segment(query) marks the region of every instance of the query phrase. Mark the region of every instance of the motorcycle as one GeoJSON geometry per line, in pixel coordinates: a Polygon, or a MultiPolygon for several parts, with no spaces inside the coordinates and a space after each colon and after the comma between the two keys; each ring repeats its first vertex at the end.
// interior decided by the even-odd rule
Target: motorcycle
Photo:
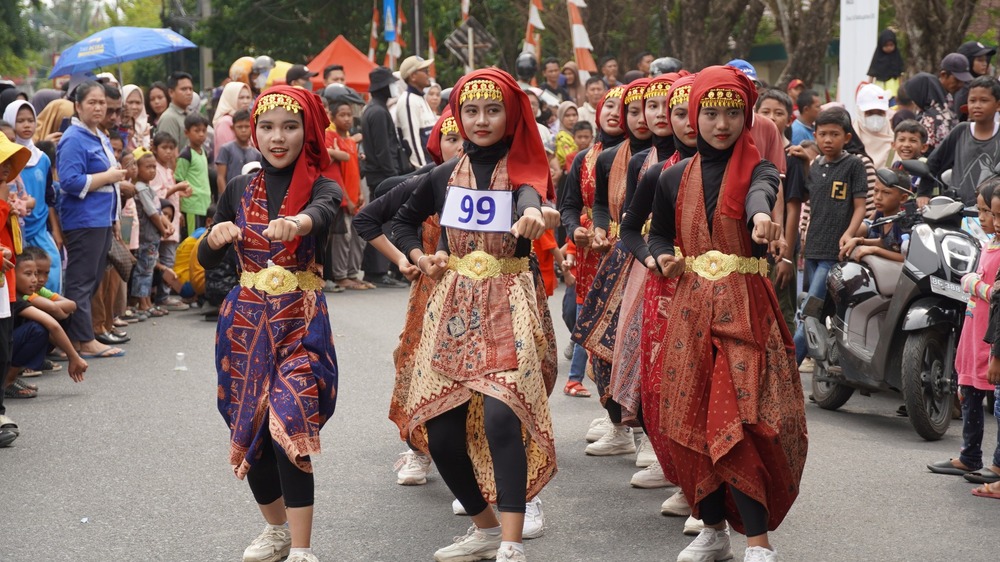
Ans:
{"type": "MultiPolygon", "coordinates": [[[[961,287],[961,276],[976,270],[981,245],[961,227],[968,212],[960,201],[939,195],[918,211],[914,197],[904,203],[901,213],[879,219],[873,226],[897,223],[912,230],[903,263],[867,255],[858,262],[844,262],[832,267],[827,281],[828,291],[826,300],[810,297],[802,309],[809,355],[816,361],[812,381],[814,399],[821,408],[834,411],[846,403],[857,389],[862,395],[888,390],[902,393],[911,424],[919,435],[929,441],[941,439],[950,425],[955,384],[953,375],[956,350],[968,297],[961,287]]],[[[904,168],[911,173],[933,179],[922,161],[905,161],[904,168]]],[[[880,169],[878,179],[887,185],[898,185],[898,176],[890,170],[880,169]]]]}

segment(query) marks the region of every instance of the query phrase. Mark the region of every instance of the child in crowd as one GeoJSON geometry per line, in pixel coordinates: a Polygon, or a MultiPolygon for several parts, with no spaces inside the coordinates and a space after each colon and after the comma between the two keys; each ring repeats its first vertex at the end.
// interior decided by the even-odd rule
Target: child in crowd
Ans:
{"type": "MultiPolygon", "coordinates": [[[[927,160],[922,156],[927,146],[928,137],[927,130],[918,122],[912,119],[908,119],[900,122],[894,129],[893,151],[896,158],[893,164],[894,170],[900,161],[918,159],[927,160]]],[[[911,190],[918,193],[920,186],[920,177],[913,175],[911,179],[911,190]]]]}
{"type": "Polygon", "coordinates": [[[16,287],[17,299],[11,305],[14,317],[13,336],[13,351],[6,375],[4,392],[5,398],[31,398],[37,396],[37,387],[29,384],[19,377],[20,373],[26,369],[41,370],[50,342],[63,351],[68,357],[68,372],[75,382],[81,382],[88,367],[86,362],[73,347],[67,335],[56,319],[34,305],[32,297],[38,287],[33,254],[22,253],[18,257],[16,267],[16,287]]]}
{"type": "MultiPolygon", "coordinates": [[[[261,160],[261,153],[254,147],[250,145],[251,130],[250,125],[250,115],[248,110],[238,110],[233,115],[233,131],[236,139],[223,145],[219,148],[215,163],[217,171],[218,194],[221,198],[229,181],[240,175],[243,168],[248,162],[261,160]]],[[[210,212],[207,217],[212,217],[210,212]]]]}
{"type": "MultiPolygon", "coordinates": [[[[937,175],[948,169],[953,169],[952,182],[964,204],[968,206],[973,205],[976,199],[976,187],[982,179],[995,174],[993,168],[1000,160],[1000,136],[995,121],[997,112],[1000,108],[1000,84],[992,76],[982,76],[969,83],[968,111],[969,121],[958,124],[928,158],[927,165],[932,174],[937,175]]],[[[922,198],[921,203],[925,203],[931,195],[932,186],[926,186],[917,195],[922,198]]]]}
{"type": "Polygon", "coordinates": [[[130,296],[137,300],[138,314],[156,317],[164,316],[165,312],[153,306],[151,299],[153,273],[159,259],[159,248],[161,240],[173,234],[173,225],[161,211],[161,203],[150,183],[155,179],[157,171],[157,162],[153,153],[140,147],[133,152],[137,164],[136,187],[137,212],[139,220],[139,246],[136,265],[132,278],[130,296]]]}
{"type": "MultiPolygon", "coordinates": [[[[157,199],[166,199],[174,210],[180,206],[180,198],[192,196],[193,190],[188,181],[175,182],[174,168],[177,162],[177,141],[169,133],[159,132],[153,138],[153,151],[157,163],[155,179],[150,184],[156,191],[157,199]]],[[[171,223],[174,231],[161,239],[159,250],[159,264],[167,268],[172,268],[175,262],[176,249],[180,239],[180,224],[179,215],[171,214],[171,223]]],[[[184,310],[186,305],[181,308],[179,300],[167,303],[167,285],[158,282],[154,303],[168,310],[173,309],[184,310]]]]}
{"type": "MultiPolygon", "coordinates": [[[[996,235],[997,222],[1000,218],[1000,178],[992,177],[978,186],[977,204],[981,228],[992,237],[982,250],[976,271],[962,277],[962,287],[970,296],[956,354],[955,366],[958,376],[963,418],[963,445],[958,457],[931,464],[926,467],[934,473],[960,475],[972,482],[982,484],[1000,481],[1000,436],[990,466],[984,466],[982,446],[985,425],[983,404],[989,393],[995,392],[995,385],[989,380],[990,364],[996,357],[991,359],[990,345],[984,341],[990,324],[997,320],[991,318],[990,303],[995,291],[994,281],[1000,268],[1000,241],[996,235]]],[[[1000,497],[996,492],[990,497],[1000,497]]],[[[970,103],[970,119],[973,107],[970,103]]]]}
{"type": "Polygon", "coordinates": [[[36,246],[25,247],[21,255],[34,262],[34,271],[36,283],[36,287],[33,293],[24,297],[34,306],[58,320],[65,320],[71,314],[76,311],[76,303],[46,288],[45,284],[50,275],[52,260],[45,250],[36,246]]]}
{"type": "Polygon", "coordinates": [[[353,225],[353,218],[365,203],[360,187],[360,174],[358,148],[350,133],[353,122],[353,112],[349,102],[342,100],[330,101],[328,112],[332,123],[332,130],[328,128],[325,133],[327,147],[334,161],[333,165],[340,168],[341,185],[344,192],[343,201],[332,226],[330,237],[330,277],[340,288],[352,290],[364,290],[376,288],[373,284],[356,278],[361,270],[365,241],[358,234],[353,225]]]}
{"type": "MultiPolygon", "coordinates": [[[[872,219],[864,221],[856,233],[841,249],[839,258],[843,260],[850,259],[858,262],[865,256],[872,255],[902,263],[909,239],[909,235],[897,221],[879,226],[870,226],[876,221],[886,216],[891,216],[899,213],[902,205],[908,198],[909,194],[903,190],[910,185],[910,176],[904,172],[884,169],[882,173],[887,177],[894,177],[893,183],[885,184],[880,176],[877,181],[874,198],[876,212],[872,219]]],[[[985,202],[981,204],[980,217],[989,210],[985,202]]]]}
{"type": "MultiPolygon", "coordinates": [[[[809,296],[826,299],[826,278],[831,267],[837,263],[841,250],[856,233],[865,215],[865,201],[868,190],[865,166],[861,159],[846,152],[845,147],[852,137],[849,114],[837,108],[822,111],[816,118],[815,130],[816,141],[822,154],[811,167],[806,184],[805,196],[811,207],[811,215],[803,248],[805,260],[805,279],[809,284],[809,296]]],[[[795,333],[796,361],[801,364],[806,354],[805,328],[801,323],[795,333]]]]}
{"type": "Polygon", "coordinates": [[[177,291],[185,301],[193,305],[202,301],[205,294],[205,270],[198,259],[197,254],[197,248],[202,238],[204,238],[214,222],[214,216],[217,206],[213,203],[209,207],[206,219],[206,226],[198,229],[178,245],[177,256],[173,270],[173,278],[176,279],[177,291]]]}
{"type": "Polygon", "coordinates": [[[186,116],[184,121],[185,133],[189,145],[183,149],[178,156],[173,176],[177,182],[187,182],[191,187],[191,194],[182,196],[180,210],[185,216],[186,233],[192,233],[197,227],[204,226],[207,209],[211,201],[211,190],[208,169],[211,158],[203,146],[207,137],[208,118],[198,113],[193,113],[186,116]]]}

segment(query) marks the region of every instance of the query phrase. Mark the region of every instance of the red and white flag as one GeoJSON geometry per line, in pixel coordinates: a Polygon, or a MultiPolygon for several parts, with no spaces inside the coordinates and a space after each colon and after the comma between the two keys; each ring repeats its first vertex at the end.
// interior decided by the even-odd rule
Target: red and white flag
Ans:
{"type": "MultiPolygon", "coordinates": [[[[434,59],[435,54],[437,50],[437,42],[432,30],[428,29],[428,60],[434,59]]],[[[431,64],[429,68],[429,74],[431,78],[436,78],[436,71],[435,64],[431,64]]]]}
{"type": "Polygon", "coordinates": [[[593,46],[589,38],[589,35],[584,25],[579,9],[587,7],[584,0],[567,0],[567,4],[571,26],[571,31],[576,63],[581,74],[580,80],[585,80],[586,78],[583,74],[597,73],[597,67],[591,53],[593,46]]]}
{"type": "Polygon", "coordinates": [[[462,22],[467,21],[469,17],[470,0],[461,0],[461,4],[462,22]]]}
{"type": "Polygon", "coordinates": [[[368,53],[368,59],[373,62],[375,61],[378,39],[379,13],[377,6],[373,6],[373,13],[370,38],[370,43],[368,53]]]}
{"type": "Polygon", "coordinates": [[[540,55],[540,34],[535,30],[544,30],[545,28],[540,16],[540,12],[543,8],[542,4],[542,0],[530,0],[527,28],[522,52],[528,52],[534,54],[537,59],[540,55]]]}
{"type": "Polygon", "coordinates": [[[384,66],[390,69],[394,69],[398,61],[402,56],[402,49],[406,47],[406,44],[402,37],[403,26],[407,21],[400,4],[397,11],[395,39],[389,43],[387,51],[384,60],[384,66]]]}

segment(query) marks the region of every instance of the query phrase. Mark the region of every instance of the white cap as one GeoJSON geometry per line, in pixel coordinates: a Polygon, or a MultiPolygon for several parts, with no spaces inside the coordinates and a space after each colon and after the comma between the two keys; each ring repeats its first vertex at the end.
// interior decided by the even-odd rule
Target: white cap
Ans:
{"type": "Polygon", "coordinates": [[[259,161],[252,161],[246,163],[243,167],[241,171],[241,175],[253,173],[258,171],[263,167],[259,161]]]}
{"type": "Polygon", "coordinates": [[[866,84],[858,90],[856,101],[857,109],[863,113],[869,111],[874,110],[889,111],[889,96],[887,92],[878,86],[873,84],[866,84]]]}

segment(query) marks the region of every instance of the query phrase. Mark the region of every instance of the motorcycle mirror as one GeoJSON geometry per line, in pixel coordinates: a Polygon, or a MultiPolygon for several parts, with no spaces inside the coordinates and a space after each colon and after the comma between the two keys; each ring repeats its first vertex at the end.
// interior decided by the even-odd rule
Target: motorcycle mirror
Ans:
{"type": "Polygon", "coordinates": [[[941,178],[941,182],[946,186],[950,187],[952,184],[951,180],[952,178],[953,172],[952,168],[942,173],[941,178]]]}
{"type": "Polygon", "coordinates": [[[885,186],[899,189],[911,196],[915,195],[910,188],[909,182],[899,176],[896,171],[888,168],[881,168],[876,171],[876,175],[879,181],[885,186]]]}
{"type": "Polygon", "coordinates": [[[905,170],[912,175],[923,177],[931,177],[930,171],[926,163],[920,160],[902,160],[900,163],[905,170]]]}

